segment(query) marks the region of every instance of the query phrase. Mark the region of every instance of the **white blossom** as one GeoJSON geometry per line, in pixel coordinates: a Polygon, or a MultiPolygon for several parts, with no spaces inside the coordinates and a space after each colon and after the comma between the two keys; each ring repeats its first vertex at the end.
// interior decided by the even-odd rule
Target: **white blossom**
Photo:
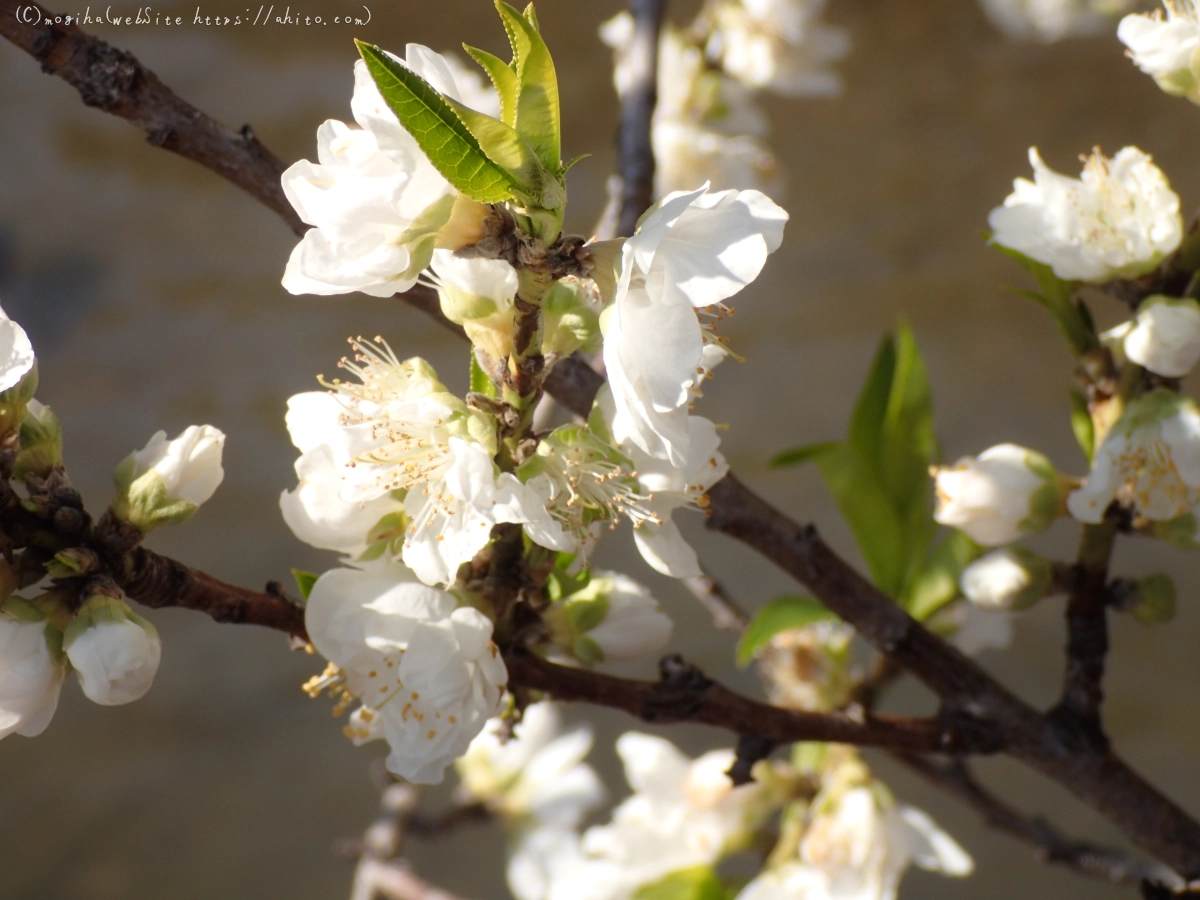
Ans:
{"type": "Polygon", "coordinates": [[[1200,47],[1200,7],[1195,0],[1164,0],[1166,15],[1164,20],[1161,9],[1151,14],[1131,14],[1122,19],[1116,35],[1128,48],[1128,55],[1141,70],[1152,77],[1164,92],[1177,96],[1185,96],[1194,103],[1200,103],[1200,58],[1196,55],[1200,47]]]}
{"type": "Polygon", "coordinates": [[[0,309],[0,392],[7,391],[17,386],[34,369],[36,358],[30,341],[23,328],[0,309]]]}
{"type": "Polygon", "coordinates": [[[724,71],[749,87],[770,90],[785,96],[834,96],[841,92],[841,80],[830,67],[849,52],[849,37],[845,31],[820,21],[826,0],[726,0],[714,6],[713,15],[715,26],[706,49],[709,56],[719,62],[724,71]]]}
{"type": "Polygon", "coordinates": [[[611,824],[590,827],[582,837],[582,858],[560,868],[546,896],[550,900],[629,900],[640,887],[659,880],[676,870],[713,863],[740,845],[765,814],[762,787],[756,783],[735,787],[724,773],[734,762],[734,752],[726,750],[710,752],[693,761],[662,738],[631,732],[619,738],[616,745],[634,794],[614,809],[611,824]]]}
{"type": "Polygon", "coordinates": [[[986,610],[1010,610],[1026,608],[1044,596],[1052,580],[1051,567],[1045,559],[1024,548],[1010,547],[991,552],[969,564],[962,572],[960,583],[963,594],[971,604],[986,610]]]}
{"type": "MultiPolygon", "coordinates": [[[[452,584],[459,566],[472,558],[489,540],[492,526],[500,522],[522,522],[532,539],[552,549],[571,550],[576,545],[550,517],[542,504],[510,473],[499,474],[492,458],[496,448],[495,422],[446,391],[429,365],[419,358],[399,361],[384,341],[352,340],[356,356],[339,364],[359,380],[330,383],[342,410],[334,421],[325,406],[306,402],[290,427],[297,446],[328,446],[333,463],[341,466],[341,485],[336,496],[341,503],[368,505],[385,497],[402,498],[408,523],[400,553],[405,563],[427,584],[452,584]]],[[[341,505],[324,512],[319,504],[330,495],[324,487],[316,487],[304,518],[337,529],[341,505]]],[[[355,531],[347,534],[345,550],[359,545],[362,525],[387,508],[379,504],[366,516],[351,519],[355,531]]]]}
{"type": "Polygon", "coordinates": [[[663,612],[647,588],[625,575],[601,570],[594,572],[584,588],[551,605],[544,615],[552,639],[586,662],[621,662],[639,658],[659,651],[669,643],[674,624],[663,612]]]}
{"type": "Polygon", "coordinates": [[[858,787],[845,791],[831,809],[823,811],[813,820],[800,845],[800,859],[763,873],[738,894],[737,900],[894,900],[899,883],[909,865],[961,878],[973,872],[973,862],[961,847],[921,810],[898,804],[883,806],[870,787],[858,787]]]}
{"type": "Polygon", "coordinates": [[[1011,645],[1013,637],[1013,613],[983,608],[971,602],[954,604],[946,611],[945,618],[955,627],[949,642],[967,656],[975,656],[988,649],[1003,650],[1011,645]]]}
{"type": "Polygon", "coordinates": [[[782,178],[776,158],[758,138],[748,135],[730,135],[686,121],[665,120],[654,123],[652,141],[656,162],[655,192],[657,196],[694,189],[698,185],[709,183],[713,190],[736,189],[754,189],[776,198],[782,193],[782,178]]]}
{"type": "Polygon", "coordinates": [[[1173,299],[1165,297],[1150,297],[1142,303],[1124,338],[1123,348],[1127,358],[1158,375],[1175,378],[1185,376],[1200,360],[1200,304],[1191,299],[1173,299]]]}
{"type": "Polygon", "coordinates": [[[607,891],[610,900],[613,886],[602,882],[578,885],[583,892],[573,899],[554,893],[560,884],[569,884],[575,880],[573,872],[576,868],[586,864],[582,852],[580,835],[575,831],[555,826],[547,826],[519,833],[508,859],[506,870],[507,883],[516,900],[604,900],[607,891]]]}
{"type": "MultiPolygon", "coordinates": [[[[303,222],[314,226],[291,253],[282,285],[293,294],[337,294],[356,291],[385,297],[413,287],[436,247],[457,248],[478,241],[487,207],[458,195],[421,150],[383,100],[364,61],[355,64],[355,87],[351,107],[360,130],[335,120],[327,120],[318,131],[318,164],[302,159],[283,173],[284,192],[303,222]]],[[[472,81],[460,66],[451,67],[446,58],[418,44],[408,44],[404,61],[396,59],[451,99],[498,109],[495,93],[483,91],[475,74],[472,81]]]]}
{"type": "Polygon", "coordinates": [[[1047,44],[1067,38],[1091,35],[1107,30],[1113,17],[1130,9],[1134,4],[1134,0],[981,0],[984,10],[992,24],[1009,37],[1022,40],[1037,40],[1047,44]]]}
{"type": "Polygon", "coordinates": [[[854,632],[852,627],[840,621],[825,620],[802,627],[786,629],[773,636],[759,657],[759,670],[772,705],[806,711],[825,712],[843,708],[849,703],[854,685],[850,664],[849,654],[854,632]]]}
{"type": "Polygon", "coordinates": [[[1011,543],[1025,534],[1045,529],[1057,514],[1057,474],[1046,458],[1032,450],[1010,444],[1001,444],[988,449],[976,457],[963,457],[953,466],[934,467],[937,503],[934,518],[938,522],[961,530],[978,543],[989,546],[1011,543]]]}
{"type": "Polygon", "coordinates": [[[1140,275],[1150,271],[1179,245],[1182,235],[1179,199],[1148,155],[1135,147],[1125,147],[1110,161],[1096,151],[1085,159],[1081,179],[1072,179],[1048,169],[1034,147],[1029,152],[1035,180],[1015,179],[1013,193],[988,216],[994,241],[1050,266],[1061,279],[1097,282],[1140,275]]]}
{"type": "Polygon", "coordinates": [[[504,360],[511,353],[515,311],[514,307],[518,284],[517,271],[505,261],[480,258],[463,258],[450,251],[438,250],[433,253],[430,280],[437,289],[442,311],[451,321],[462,325],[474,348],[482,350],[494,361],[504,360]]]}
{"type": "Polygon", "coordinates": [[[1081,522],[1099,523],[1113,499],[1149,520],[1166,521],[1189,512],[1197,501],[1200,484],[1200,413],[1194,401],[1162,389],[1133,399],[1120,420],[1113,426],[1094,455],[1092,469],[1082,487],[1070,494],[1066,502],[1071,515],[1081,522]]]}
{"type": "Polygon", "coordinates": [[[55,711],[66,670],[61,658],[61,636],[28,601],[13,597],[0,610],[0,738],[16,733],[25,736],[36,736],[46,729],[55,711]]]}
{"type": "Polygon", "coordinates": [[[86,601],[69,625],[64,636],[64,650],[79,679],[84,694],[94,702],[103,705],[120,705],[140,699],[150,689],[161,659],[161,640],[153,625],[130,611],[127,605],[119,599],[98,595],[86,601]]]}
{"type": "Polygon", "coordinates": [[[582,725],[564,733],[557,705],[547,702],[540,702],[526,707],[512,735],[506,741],[501,735],[506,724],[500,719],[492,720],[456,764],[464,788],[470,796],[517,826],[534,829],[549,826],[559,829],[574,829],[585,815],[604,801],[604,788],[594,770],[584,762],[593,742],[591,728],[582,725]]]}
{"type": "Polygon", "coordinates": [[[612,428],[618,442],[631,441],[645,452],[682,468],[690,463],[687,416],[690,393],[707,371],[702,367],[705,343],[717,342],[710,320],[726,308],[723,303],[757,277],[770,253],[779,247],[787,213],[758,191],[710,193],[702,188],[691,192],[668,195],[642,220],[637,232],[622,247],[620,278],[612,307],[605,314],[604,360],[616,407],[612,428]]]}
{"type": "Polygon", "coordinates": [[[347,501],[341,495],[345,469],[353,461],[355,451],[349,442],[350,432],[340,426],[345,409],[333,394],[326,392],[305,392],[289,398],[286,422],[294,444],[302,453],[295,463],[295,470],[299,480],[296,489],[281,494],[280,505],[284,520],[298,539],[318,548],[338,551],[354,558],[368,551],[370,531],[386,517],[402,514],[404,503],[390,492],[367,501],[347,501]]]}
{"type": "Polygon", "coordinates": [[[213,495],[223,478],[222,456],[225,434],[211,425],[193,426],[169,441],[164,430],[157,432],[142,450],[134,452],[121,463],[114,475],[117,491],[113,507],[119,518],[147,531],[164,524],[174,524],[185,520],[213,495]]]}
{"type": "Polygon", "coordinates": [[[498,714],[508,675],[491,636],[492,624],[481,612],[469,607],[458,608],[454,595],[415,581],[407,570],[395,565],[371,572],[337,568],[323,574],[314,585],[305,610],[306,628],[316,649],[332,664],[325,675],[314,679],[305,687],[314,695],[325,689],[343,693],[343,704],[357,697],[361,702],[345,731],[357,743],[378,738],[386,739],[391,750],[386,763],[390,771],[416,783],[439,783],[447,766],[464,753],[490,717],[498,714]]]}

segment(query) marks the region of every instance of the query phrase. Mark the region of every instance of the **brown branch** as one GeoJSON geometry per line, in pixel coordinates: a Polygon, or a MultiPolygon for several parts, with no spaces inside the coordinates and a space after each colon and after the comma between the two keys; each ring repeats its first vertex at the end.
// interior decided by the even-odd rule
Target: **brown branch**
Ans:
{"type": "Polygon", "coordinates": [[[819,741],[910,750],[916,752],[944,752],[948,746],[959,746],[972,753],[987,750],[973,732],[960,733],[952,719],[923,719],[878,715],[854,716],[842,713],[815,713],[786,710],[748,699],[710,680],[675,657],[665,658],[660,681],[655,682],[631,680],[588,670],[557,665],[520,650],[504,654],[511,685],[541,691],[561,701],[579,701],[619,709],[648,723],[665,724],[688,721],[726,729],[740,735],[755,736],[781,744],[799,741],[819,741]]]}
{"type": "Polygon", "coordinates": [[[1108,644],[1107,610],[1106,606],[1108,569],[1116,533],[1115,525],[1107,522],[1097,525],[1084,525],[1073,585],[1066,608],[1067,638],[1067,661],[1062,698],[1050,715],[1060,727],[1078,730],[1098,747],[1108,744],[1102,727],[1103,681],[1108,644]]]}
{"type": "Polygon", "coordinates": [[[1138,884],[1146,880],[1174,887],[1183,884],[1177,875],[1164,866],[1135,859],[1113,849],[1071,839],[1043,820],[1028,817],[989,792],[976,781],[966,764],[958,761],[943,765],[912,754],[894,752],[892,756],[944,791],[958,798],[982,816],[987,825],[1033,847],[1038,860],[1048,863],[1062,865],[1078,872],[1119,884],[1138,884]]]}
{"type": "Polygon", "coordinates": [[[626,60],[631,82],[622,96],[618,141],[620,185],[620,206],[617,221],[617,236],[629,236],[634,233],[639,217],[653,204],[655,163],[652,141],[652,121],[657,99],[658,43],[665,10],[665,0],[631,0],[630,11],[634,20],[634,32],[626,60]]]}
{"type": "Polygon", "coordinates": [[[148,608],[181,607],[203,612],[218,622],[249,624],[275,629],[307,642],[303,608],[289,600],[277,586],[270,592],[257,592],[226,583],[207,574],[139,546],[128,554],[126,571],[115,579],[129,596],[148,608]]]}

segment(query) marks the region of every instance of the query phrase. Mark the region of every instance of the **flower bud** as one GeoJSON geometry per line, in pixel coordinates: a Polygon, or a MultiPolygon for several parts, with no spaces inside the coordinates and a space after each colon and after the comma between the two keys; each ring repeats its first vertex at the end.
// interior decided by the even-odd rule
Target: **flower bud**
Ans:
{"type": "Polygon", "coordinates": [[[623,575],[611,572],[596,572],[583,589],[551,605],[544,615],[553,641],[566,648],[583,663],[627,661],[656,652],[668,643],[673,629],[673,622],[660,611],[658,604],[645,587],[623,575]]]}
{"type": "Polygon", "coordinates": [[[1042,531],[1058,516],[1060,504],[1060,478],[1047,458],[1041,454],[1012,444],[1003,444],[992,447],[976,457],[963,457],[952,467],[935,467],[931,470],[936,482],[937,508],[933,516],[938,522],[961,530],[978,543],[989,546],[1011,543],[1026,534],[1042,531]]]}
{"type": "Polygon", "coordinates": [[[33,397],[38,381],[38,373],[35,355],[30,341],[23,328],[0,310],[0,435],[9,433],[19,427],[29,400],[33,397]]]}
{"type": "Polygon", "coordinates": [[[543,330],[542,351],[547,356],[565,357],[578,350],[594,352],[600,349],[601,332],[598,315],[593,307],[599,307],[600,302],[599,293],[592,282],[571,278],[557,281],[543,300],[543,330]]]}
{"type": "Polygon", "coordinates": [[[30,398],[20,429],[20,448],[14,466],[14,477],[21,479],[30,474],[45,478],[62,463],[62,431],[59,421],[50,408],[30,398]]]}
{"type": "Polygon", "coordinates": [[[67,628],[64,635],[64,649],[79,678],[84,695],[100,705],[121,705],[141,698],[149,689],[159,666],[161,655],[161,641],[154,626],[132,612],[124,601],[106,591],[98,591],[87,599],[67,628]]]}
{"type": "Polygon", "coordinates": [[[1131,582],[1123,579],[1117,580],[1112,587],[1112,605],[1120,611],[1130,613],[1142,624],[1160,624],[1168,622],[1174,617],[1176,610],[1176,590],[1172,579],[1164,573],[1153,573],[1131,582]]]}
{"type": "Polygon", "coordinates": [[[1200,304],[1191,299],[1178,300],[1161,296],[1153,296],[1142,303],[1130,330],[1124,339],[1124,352],[1128,359],[1161,376],[1176,378],[1186,375],[1200,359],[1200,304]]]}
{"type": "Polygon", "coordinates": [[[20,597],[9,597],[0,609],[0,739],[13,733],[29,736],[40,734],[50,722],[56,708],[65,670],[62,660],[62,634],[48,618],[46,612],[33,603],[20,597]]]}
{"type": "Polygon", "coordinates": [[[164,524],[178,524],[190,517],[198,507],[212,496],[224,476],[221,459],[225,435],[211,425],[189,427],[176,438],[168,442],[165,431],[158,431],[143,449],[132,454],[119,465],[114,475],[117,492],[112,505],[114,514],[121,520],[133,524],[144,533],[164,524]]]}
{"type": "Polygon", "coordinates": [[[981,609],[1014,611],[1029,608],[1048,593],[1054,580],[1052,566],[1046,559],[1022,547],[1011,547],[994,551],[973,562],[964,569],[960,581],[962,591],[967,600],[981,609]]]}

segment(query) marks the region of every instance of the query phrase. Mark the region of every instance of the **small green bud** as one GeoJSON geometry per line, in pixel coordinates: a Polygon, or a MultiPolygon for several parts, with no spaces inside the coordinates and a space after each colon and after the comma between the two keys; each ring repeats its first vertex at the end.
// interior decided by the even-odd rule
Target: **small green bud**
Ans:
{"type": "Polygon", "coordinates": [[[27,405],[27,413],[20,426],[20,448],[14,466],[15,478],[22,479],[31,474],[45,478],[62,463],[62,429],[59,421],[50,408],[31,398],[27,405]]]}
{"type": "Polygon", "coordinates": [[[1121,611],[1130,613],[1142,624],[1160,624],[1168,622],[1174,617],[1176,610],[1176,589],[1172,579],[1164,573],[1153,573],[1133,581],[1119,580],[1112,585],[1113,607],[1121,611]]]}

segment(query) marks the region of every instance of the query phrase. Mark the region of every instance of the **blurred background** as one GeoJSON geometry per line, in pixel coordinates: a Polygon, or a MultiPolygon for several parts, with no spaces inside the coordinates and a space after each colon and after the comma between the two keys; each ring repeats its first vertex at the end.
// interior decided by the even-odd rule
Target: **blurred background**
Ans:
{"type": "MultiPolygon", "coordinates": [[[[839,549],[854,556],[853,543],[815,471],[765,467],[779,449],[840,436],[880,335],[902,317],[912,325],[931,372],[939,433],[947,460],[1008,440],[1043,450],[1066,472],[1085,470],[1068,425],[1070,357],[1047,317],[1003,287],[1026,277],[983,241],[987,214],[1028,171],[1026,148],[1036,144],[1052,167],[1077,175],[1079,153],[1135,144],[1156,157],[1189,211],[1200,201],[1200,108],[1166,96],[1125,58],[1114,33],[1052,45],[1011,42],[989,25],[976,4],[955,0],[832,0],[828,17],[852,36],[841,99],[764,102],[787,179],[785,241],[724,331],[748,362],[724,366],[703,402],[702,413],[729,426],[722,447],[739,475],[793,516],[814,521],[839,549]]],[[[154,533],[150,546],[230,581],[257,587],[298,567],[321,572],[335,560],[296,542],[278,516],[277,496],[296,481],[283,415],[287,398],[333,370],[350,334],[384,335],[401,355],[424,354],[453,388],[467,386],[464,346],[401,302],[362,297],[290,297],[278,283],[295,238],[276,216],[209,172],[150,146],[130,125],[83,106],[75,92],[6,42],[0,46],[0,304],[28,330],[42,363],[39,395],[63,420],[68,470],[95,512],[108,502],[112,466],[161,428],[173,435],[192,422],[211,422],[229,435],[223,488],[185,528],[154,533]]],[[[200,614],[170,609],[153,615],[166,647],[155,687],[141,703],[102,709],[68,683],[56,719],[41,737],[0,742],[0,898],[10,900],[272,897],[330,900],[347,896],[353,865],[333,855],[335,840],[358,835],[376,815],[378,794],[366,771],[383,747],[353,748],[325,702],[306,699],[299,685],[322,666],[263,629],[216,625],[200,614]]],[[[354,36],[400,51],[411,40],[445,51],[464,41],[503,54],[504,35],[487,0],[376,2],[368,27],[92,27],[93,33],[134,53],[180,95],[232,128],[247,123],[285,161],[315,156],[315,129],[324,118],[349,119],[354,36]]],[[[1125,541],[1116,565],[1122,575],[1169,570],[1180,585],[1180,616],[1156,630],[1115,618],[1106,710],[1117,749],[1183,807],[1200,812],[1200,718],[1195,714],[1200,614],[1194,560],[1147,541],[1125,541]]],[[[564,155],[593,154],[571,171],[568,229],[589,233],[600,212],[613,157],[616,106],[608,50],[597,41],[597,26],[623,7],[617,0],[539,0],[540,21],[558,65],[564,112],[564,155]]],[[[881,761],[878,768],[903,800],[924,807],[976,857],[978,872],[968,883],[911,873],[902,898],[1114,898],[1133,894],[1038,864],[1026,847],[987,831],[973,814],[881,761]]],[[[648,583],[677,623],[675,648],[716,677],[755,692],[754,676],[733,667],[731,636],[716,632],[685,590],[645,567],[625,532],[601,545],[601,562],[648,583]]],[[[985,654],[981,662],[1032,703],[1046,705],[1058,694],[1062,664],[1061,603],[1048,602],[1018,618],[1013,649],[985,654]]],[[[478,900],[504,897],[501,837],[473,825],[440,842],[410,844],[410,856],[425,877],[478,900]]],[[[1118,832],[1041,778],[1000,760],[979,765],[999,794],[1083,837],[1120,844],[1118,832]]],[[[684,523],[707,566],[751,609],[794,585],[743,546],[704,532],[699,515],[684,523]]],[[[624,793],[611,738],[638,723],[612,712],[579,708],[569,718],[595,721],[600,736],[593,756],[618,800],[624,793]]],[[[691,753],[719,745],[729,736],[697,727],[666,731],[691,753]]],[[[1038,545],[1062,557],[1072,553],[1076,530],[1061,522],[1038,545]]],[[[322,0],[293,7],[310,15],[362,14],[345,0],[322,0]]],[[[931,711],[929,696],[905,682],[891,708],[931,711]]],[[[246,14],[238,3],[204,0],[203,15],[246,14]]],[[[1093,308],[1103,324],[1115,324],[1121,310],[1100,298],[1093,308]]],[[[191,18],[196,4],[161,2],[153,10],[191,18]]],[[[681,3],[670,14],[685,23],[695,6],[681,3]]],[[[630,671],[650,676],[652,661],[630,671]]]]}

